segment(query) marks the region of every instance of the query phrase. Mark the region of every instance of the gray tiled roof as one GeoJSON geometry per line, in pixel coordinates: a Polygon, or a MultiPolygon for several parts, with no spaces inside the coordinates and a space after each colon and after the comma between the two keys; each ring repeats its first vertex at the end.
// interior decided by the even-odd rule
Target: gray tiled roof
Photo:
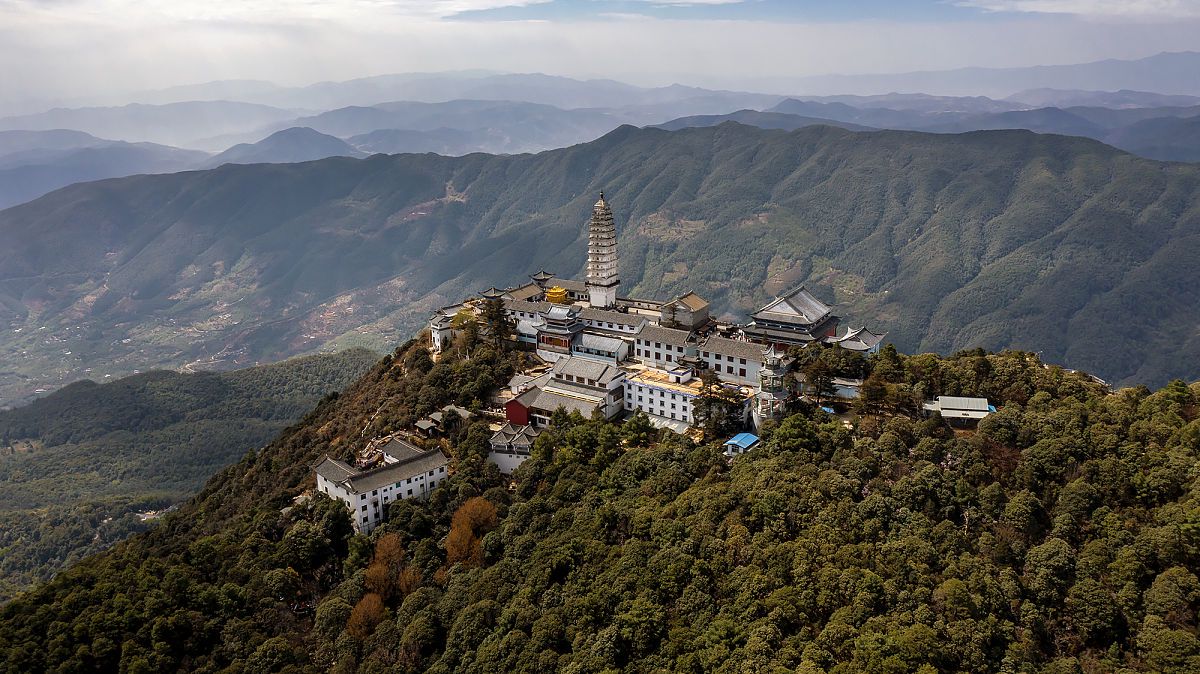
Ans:
{"type": "Polygon", "coordinates": [[[845,335],[832,341],[850,350],[863,351],[869,350],[879,344],[885,337],[887,333],[875,334],[864,327],[856,330],[851,330],[845,335]]]}
{"type": "Polygon", "coordinates": [[[523,300],[511,299],[513,300],[504,300],[505,309],[511,311],[520,311],[537,313],[549,310],[554,304],[547,302],[534,302],[523,300]]]}
{"type": "Polygon", "coordinates": [[[394,438],[382,448],[383,453],[395,460],[401,462],[418,458],[425,455],[427,451],[419,448],[412,444],[398,438],[394,438]]]}
{"type": "Polygon", "coordinates": [[[349,477],[357,472],[355,468],[341,461],[332,458],[326,455],[322,461],[315,467],[315,471],[324,478],[335,483],[341,483],[349,477]]]}
{"type": "Polygon", "coordinates": [[[533,442],[542,431],[530,425],[520,426],[516,426],[509,422],[491,437],[490,442],[493,445],[504,445],[531,446],[533,442]]]}
{"type": "Polygon", "coordinates": [[[556,278],[551,283],[551,285],[561,287],[569,291],[580,293],[587,292],[586,282],[572,279],[562,279],[556,278]]]}
{"type": "Polygon", "coordinates": [[[592,402],[571,396],[559,394],[547,389],[540,389],[530,407],[552,412],[556,411],[560,406],[568,412],[577,411],[585,417],[589,417],[593,411],[599,407],[597,403],[592,402]]]}
{"type": "Polygon", "coordinates": [[[587,307],[582,310],[580,315],[585,320],[609,322],[616,324],[635,326],[647,321],[647,317],[635,314],[631,314],[622,312],[605,310],[591,307],[587,307]]]}
{"type": "Polygon", "coordinates": [[[583,348],[614,353],[616,353],[627,343],[622,340],[617,338],[587,333],[582,333],[579,338],[579,345],[583,348]]]}
{"type": "Polygon", "coordinates": [[[731,339],[714,335],[709,337],[699,344],[698,350],[740,358],[744,358],[758,362],[762,362],[764,349],[763,345],[739,340],[731,339]]]}
{"type": "Polygon", "coordinates": [[[529,283],[522,286],[510,289],[505,293],[508,298],[517,301],[527,301],[534,297],[541,295],[544,290],[535,283],[529,283]]]}
{"type": "Polygon", "coordinates": [[[623,376],[623,372],[605,362],[583,358],[573,357],[559,359],[553,366],[551,371],[557,375],[569,375],[597,381],[605,385],[617,378],[623,376]]]}
{"type": "Polygon", "coordinates": [[[638,338],[645,340],[678,346],[686,346],[692,334],[687,331],[647,324],[637,334],[638,338]]]}
{"type": "Polygon", "coordinates": [[[766,338],[776,339],[781,342],[814,342],[817,338],[812,335],[812,333],[800,330],[784,330],[767,328],[755,325],[749,325],[742,328],[743,333],[757,337],[760,336],[766,338]]]}
{"type": "Polygon", "coordinates": [[[423,456],[396,464],[390,464],[367,471],[351,477],[347,481],[354,492],[363,493],[422,474],[449,464],[449,460],[438,450],[428,450],[423,456]]]}
{"type": "Polygon", "coordinates": [[[751,315],[752,317],[787,323],[810,324],[816,323],[830,313],[831,307],[822,302],[801,286],[778,297],[751,315]]]}

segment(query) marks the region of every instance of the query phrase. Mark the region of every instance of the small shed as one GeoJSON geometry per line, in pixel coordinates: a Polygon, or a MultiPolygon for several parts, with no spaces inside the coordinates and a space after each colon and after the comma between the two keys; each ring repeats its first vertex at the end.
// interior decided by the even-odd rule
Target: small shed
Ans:
{"type": "Polygon", "coordinates": [[[760,438],[756,435],[747,432],[743,432],[736,435],[724,443],[724,455],[731,457],[741,454],[753,448],[760,442],[760,438]]]}

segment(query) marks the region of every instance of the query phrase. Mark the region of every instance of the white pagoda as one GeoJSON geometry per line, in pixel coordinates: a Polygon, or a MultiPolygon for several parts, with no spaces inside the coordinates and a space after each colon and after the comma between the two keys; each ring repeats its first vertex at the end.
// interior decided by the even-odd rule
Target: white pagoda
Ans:
{"type": "Polygon", "coordinates": [[[613,215],[601,192],[599,201],[594,205],[588,231],[587,287],[590,305],[595,308],[606,309],[617,307],[617,288],[620,282],[618,276],[617,242],[613,215]]]}

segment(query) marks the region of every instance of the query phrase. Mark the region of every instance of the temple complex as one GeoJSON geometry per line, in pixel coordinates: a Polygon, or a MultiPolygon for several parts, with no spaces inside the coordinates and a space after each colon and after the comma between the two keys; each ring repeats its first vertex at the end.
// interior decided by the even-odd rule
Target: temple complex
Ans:
{"type": "Polygon", "coordinates": [[[744,421],[754,425],[782,415],[792,393],[785,384],[789,347],[831,343],[861,353],[877,352],[886,335],[863,328],[842,331],[834,310],[802,286],[787,291],[751,314],[745,324],[715,321],[708,301],[692,291],[667,300],[621,297],[616,223],[611,209],[602,192],[587,223],[586,281],[562,278],[542,269],[531,275],[527,284],[505,289],[490,288],[474,299],[437,310],[428,323],[435,352],[447,346],[465,317],[482,314],[482,300],[501,300],[514,327],[514,340],[553,367],[538,378],[519,375],[510,386],[513,396],[504,406],[509,425],[492,440],[507,469],[526,450],[526,440],[559,409],[610,418],[632,411],[644,411],[654,424],[682,432],[694,423],[694,401],[701,393],[700,376],[707,371],[744,402],[744,421]]]}

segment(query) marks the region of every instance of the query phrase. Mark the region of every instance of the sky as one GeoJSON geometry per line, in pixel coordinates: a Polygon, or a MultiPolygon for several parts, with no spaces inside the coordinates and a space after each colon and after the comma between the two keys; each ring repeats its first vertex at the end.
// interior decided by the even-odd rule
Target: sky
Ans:
{"type": "Polygon", "coordinates": [[[1163,51],[1200,50],[1200,0],[0,0],[0,106],[76,101],[220,79],[262,79],[290,86],[388,73],[478,69],[618,79],[644,85],[679,83],[747,89],[766,82],[809,75],[897,72],[979,66],[1000,67],[1087,62],[1107,58],[1139,58],[1163,51]]]}

